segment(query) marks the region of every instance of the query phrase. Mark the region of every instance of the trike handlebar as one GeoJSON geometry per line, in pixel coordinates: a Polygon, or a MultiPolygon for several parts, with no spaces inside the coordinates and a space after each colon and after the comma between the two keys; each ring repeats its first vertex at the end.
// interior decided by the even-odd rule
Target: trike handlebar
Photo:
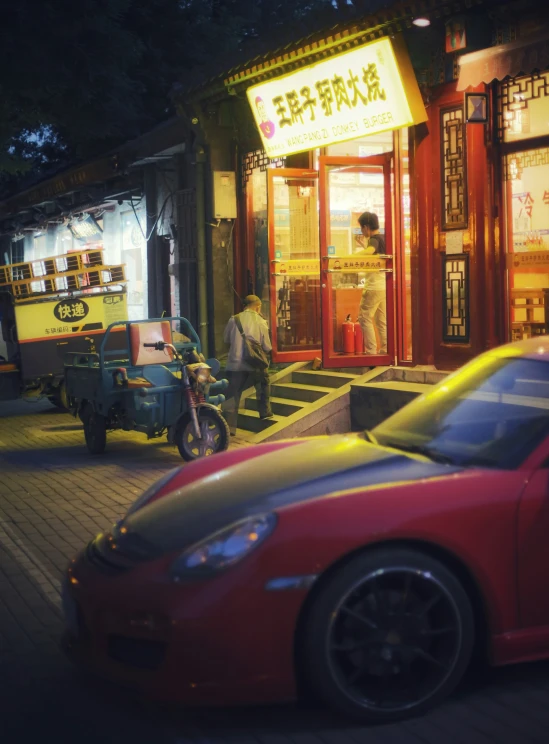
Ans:
{"type": "Polygon", "coordinates": [[[158,351],[163,351],[166,349],[171,349],[173,354],[175,358],[180,360],[180,356],[176,348],[173,344],[163,341],[159,341],[157,342],[147,343],[143,343],[143,346],[149,348],[153,348],[158,351]]]}

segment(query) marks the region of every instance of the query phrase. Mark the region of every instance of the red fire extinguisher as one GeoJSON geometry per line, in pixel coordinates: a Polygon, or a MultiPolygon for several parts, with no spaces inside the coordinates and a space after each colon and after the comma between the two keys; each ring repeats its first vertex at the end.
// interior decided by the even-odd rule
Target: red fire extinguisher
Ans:
{"type": "Polygon", "coordinates": [[[356,324],[355,322],[354,327],[354,347],[355,353],[360,355],[364,353],[364,341],[362,328],[357,318],[356,324]]]}
{"type": "Polygon", "coordinates": [[[355,347],[355,325],[351,319],[351,314],[347,315],[345,322],[342,325],[343,349],[344,353],[354,353],[355,347]]]}

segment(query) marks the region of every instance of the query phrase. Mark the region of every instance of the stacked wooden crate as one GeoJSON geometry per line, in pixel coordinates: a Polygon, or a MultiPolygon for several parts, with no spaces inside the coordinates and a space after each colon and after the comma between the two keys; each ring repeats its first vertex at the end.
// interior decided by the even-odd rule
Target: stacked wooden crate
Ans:
{"type": "Polygon", "coordinates": [[[74,292],[120,284],[125,282],[124,265],[104,265],[102,250],[96,248],[92,250],[82,250],[59,256],[49,257],[0,267],[0,290],[8,290],[16,299],[29,298],[35,296],[74,292]]]}

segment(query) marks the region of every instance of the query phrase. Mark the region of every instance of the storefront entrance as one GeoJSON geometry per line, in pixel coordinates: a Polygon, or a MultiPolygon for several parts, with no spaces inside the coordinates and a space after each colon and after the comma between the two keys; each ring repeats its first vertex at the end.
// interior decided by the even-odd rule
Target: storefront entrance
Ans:
{"type": "Polygon", "coordinates": [[[395,358],[393,298],[393,276],[392,152],[365,158],[341,157],[320,157],[318,170],[279,169],[268,171],[268,218],[271,283],[270,319],[273,341],[273,360],[279,362],[296,362],[321,357],[325,368],[355,367],[392,364],[395,358]],[[367,254],[367,242],[362,235],[357,219],[365,210],[378,215],[381,234],[385,237],[386,254],[367,254]]]}

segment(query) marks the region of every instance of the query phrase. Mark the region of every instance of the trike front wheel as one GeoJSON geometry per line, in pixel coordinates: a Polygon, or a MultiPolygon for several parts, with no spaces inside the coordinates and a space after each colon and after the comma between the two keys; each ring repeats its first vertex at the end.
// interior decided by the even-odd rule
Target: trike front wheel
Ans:
{"type": "Polygon", "coordinates": [[[84,412],[83,418],[85,439],[89,451],[93,454],[102,454],[106,446],[106,419],[88,407],[84,412]]]}
{"type": "Polygon", "coordinates": [[[226,450],[230,440],[230,432],[226,421],[220,412],[211,408],[201,408],[196,411],[201,434],[201,438],[197,438],[191,416],[187,415],[181,422],[175,434],[175,442],[182,458],[186,461],[190,461],[226,450]]]}

